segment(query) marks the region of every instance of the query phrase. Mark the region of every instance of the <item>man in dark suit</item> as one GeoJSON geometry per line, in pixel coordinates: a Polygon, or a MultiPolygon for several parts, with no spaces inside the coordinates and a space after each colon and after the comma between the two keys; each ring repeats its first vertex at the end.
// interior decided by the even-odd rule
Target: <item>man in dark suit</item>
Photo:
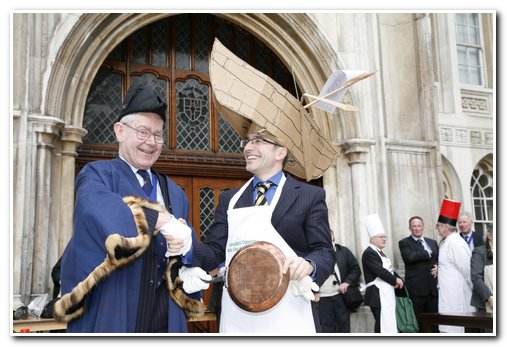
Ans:
{"type": "MultiPolygon", "coordinates": [[[[249,225],[244,225],[239,228],[231,224],[231,213],[238,213],[242,210],[252,209],[252,213],[264,206],[255,206],[264,203],[274,208],[269,218],[274,231],[295,254],[286,258],[283,268],[283,273],[290,271],[291,286],[296,282],[298,287],[293,293],[298,293],[306,298],[313,298],[312,290],[316,289],[312,282],[320,286],[332,274],[334,263],[334,252],[331,240],[327,206],[325,200],[325,192],[322,188],[304,183],[294,179],[282,171],[288,152],[287,147],[283,146],[280,140],[253,124],[248,133],[247,138],[242,141],[246,163],[246,169],[255,176],[242,187],[223,192],[220,197],[216,210],[214,224],[210,227],[202,244],[194,248],[193,255],[194,265],[202,267],[206,271],[212,270],[225,261],[227,267],[230,257],[236,252],[235,245],[245,245],[254,240],[263,240],[264,232],[260,226],[258,231],[244,234],[249,225]],[[263,190],[264,197],[259,198],[258,183],[267,183],[270,188],[263,190]]],[[[277,324],[288,327],[302,317],[288,317],[274,321],[267,321],[261,316],[256,320],[242,323],[243,319],[247,320],[253,315],[243,316],[233,308],[227,309],[223,298],[220,331],[243,332],[256,332],[260,333],[271,331],[277,324]],[[227,323],[229,316],[240,317],[231,323],[227,323]]],[[[319,330],[318,321],[315,320],[316,330],[319,330]]],[[[224,296],[229,295],[224,288],[224,296]]],[[[256,219],[253,223],[258,224],[256,219]]]]}
{"type": "Polygon", "coordinates": [[[475,248],[479,246],[484,245],[484,235],[481,230],[475,231],[474,225],[474,221],[473,217],[471,213],[466,211],[459,214],[457,224],[458,228],[460,232],[460,236],[466,241],[471,251],[475,248]]]}
{"type": "MultiPolygon", "coordinates": [[[[423,237],[424,227],[424,223],[422,217],[414,216],[409,219],[409,228],[411,235],[399,241],[399,247],[401,255],[405,265],[405,281],[416,315],[420,313],[429,313],[438,312],[437,264],[438,260],[438,245],[436,241],[432,239],[423,237]]],[[[418,318],[419,327],[422,332],[422,321],[418,318]]],[[[438,332],[437,327],[434,325],[434,332],[438,332]]]]}

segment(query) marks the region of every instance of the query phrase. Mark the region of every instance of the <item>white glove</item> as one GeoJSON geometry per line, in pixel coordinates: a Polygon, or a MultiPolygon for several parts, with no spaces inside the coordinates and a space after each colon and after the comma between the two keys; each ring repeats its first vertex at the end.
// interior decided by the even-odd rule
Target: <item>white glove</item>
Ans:
{"type": "Polygon", "coordinates": [[[170,221],[163,225],[159,230],[161,234],[165,236],[170,235],[176,238],[184,240],[184,246],[180,252],[176,253],[172,253],[168,250],[165,255],[166,257],[180,255],[184,255],[191,249],[192,243],[192,231],[190,227],[180,222],[177,218],[173,216],[170,221]]]}
{"type": "Polygon", "coordinates": [[[314,282],[312,281],[311,277],[307,275],[302,279],[297,281],[293,280],[290,281],[291,292],[295,296],[303,296],[305,299],[314,301],[315,297],[313,291],[317,292],[319,290],[319,286],[314,282]]]}
{"type": "Polygon", "coordinates": [[[183,283],[183,288],[186,293],[191,294],[197,292],[201,290],[205,290],[209,288],[209,283],[203,281],[205,280],[210,281],[212,278],[212,276],[208,274],[202,269],[199,267],[193,267],[189,268],[182,266],[179,270],[179,276],[183,283]]]}

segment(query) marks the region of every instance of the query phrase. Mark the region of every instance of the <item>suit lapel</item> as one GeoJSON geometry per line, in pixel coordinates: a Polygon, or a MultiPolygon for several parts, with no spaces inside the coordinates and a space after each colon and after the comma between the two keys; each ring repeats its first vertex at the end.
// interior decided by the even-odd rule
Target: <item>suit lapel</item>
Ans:
{"type": "Polygon", "coordinates": [[[249,207],[253,206],[253,185],[251,184],[250,183],[238,200],[236,204],[233,208],[238,208],[249,207]]]}
{"type": "MultiPolygon", "coordinates": [[[[144,196],[144,192],[137,179],[136,174],[132,170],[130,166],[125,161],[120,158],[116,158],[112,160],[114,166],[116,167],[118,171],[122,172],[122,177],[126,178],[129,184],[127,187],[128,193],[126,194],[132,194],[131,189],[133,186],[137,191],[137,195],[142,197],[144,196]]],[[[121,191],[119,193],[123,194],[125,192],[121,191]]]]}
{"type": "Polygon", "coordinates": [[[287,176],[287,179],[282,189],[281,195],[273,213],[272,219],[272,223],[275,227],[281,219],[290,209],[293,204],[296,200],[298,196],[298,189],[300,188],[300,184],[290,176],[287,176]]]}

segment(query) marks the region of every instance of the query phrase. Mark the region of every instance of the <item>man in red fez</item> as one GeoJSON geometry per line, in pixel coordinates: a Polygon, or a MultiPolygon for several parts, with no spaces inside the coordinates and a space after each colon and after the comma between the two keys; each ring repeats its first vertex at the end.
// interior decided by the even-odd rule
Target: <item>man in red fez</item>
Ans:
{"type": "MultiPolygon", "coordinates": [[[[439,312],[443,313],[456,312],[473,312],[476,310],[470,304],[472,292],[472,285],[470,273],[470,266],[471,252],[466,242],[459,235],[456,231],[456,225],[461,204],[460,202],[444,199],[442,203],[440,214],[436,227],[438,233],[442,238],[439,245],[438,270],[439,300],[439,312]]],[[[464,333],[464,328],[462,327],[439,325],[440,332],[457,333],[464,333]]]]}

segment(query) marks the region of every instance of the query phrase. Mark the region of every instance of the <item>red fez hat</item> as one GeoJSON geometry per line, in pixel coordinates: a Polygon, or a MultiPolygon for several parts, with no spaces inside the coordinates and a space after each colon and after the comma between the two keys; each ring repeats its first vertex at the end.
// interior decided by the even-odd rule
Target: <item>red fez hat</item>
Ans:
{"type": "Polygon", "coordinates": [[[449,224],[453,226],[456,226],[457,221],[461,205],[461,202],[445,199],[442,202],[440,213],[438,220],[439,223],[449,224]]]}

